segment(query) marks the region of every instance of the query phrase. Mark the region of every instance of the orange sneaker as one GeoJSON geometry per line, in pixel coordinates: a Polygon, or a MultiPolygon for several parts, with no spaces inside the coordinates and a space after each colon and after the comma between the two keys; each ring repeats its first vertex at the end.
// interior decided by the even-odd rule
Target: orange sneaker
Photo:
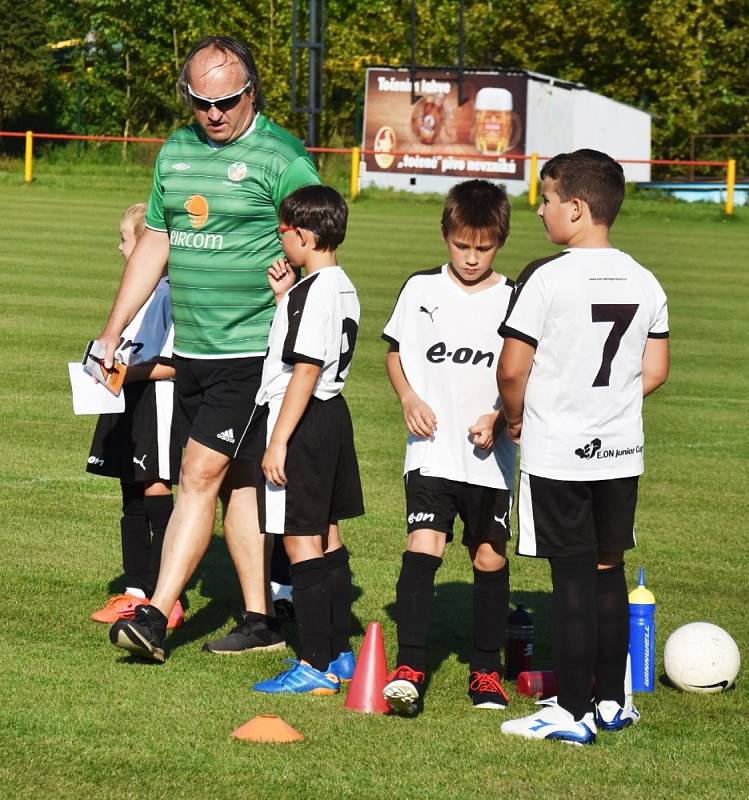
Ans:
{"type": "Polygon", "coordinates": [[[146,598],[141,598],[128,594],[122,594],[113,597],[100,609],[94,612],[91,616],[92,620],[103,623],[112,624],[122,619],[131,619],[134,617],[136,605],[148,605],[150,601],[146,598]]]}
{"type": "Polygon", "coordinates": [[[177,600],[168,619],[167,629],[173,629],[182,625],[184,621],[184,610],[179,600],[177,600]]]}

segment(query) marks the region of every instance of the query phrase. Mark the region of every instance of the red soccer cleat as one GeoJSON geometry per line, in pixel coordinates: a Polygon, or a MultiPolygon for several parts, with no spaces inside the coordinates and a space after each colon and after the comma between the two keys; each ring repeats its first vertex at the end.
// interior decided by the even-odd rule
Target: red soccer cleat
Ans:
{"type": "Polygon", "coordinates": [[[111,624],[123,619],[131,619],[134,617],[136,605],[148,605],[150,601],[146,598],[140,598],[126,593],[112,597],[102,608],[94,612],[91,616],[92,620],[103,623],[111,624]]]}

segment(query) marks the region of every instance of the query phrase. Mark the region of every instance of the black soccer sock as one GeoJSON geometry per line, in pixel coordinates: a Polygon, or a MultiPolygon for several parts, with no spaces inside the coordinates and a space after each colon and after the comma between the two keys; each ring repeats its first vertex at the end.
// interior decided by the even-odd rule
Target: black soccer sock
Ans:
{"type": "Polygon", "coordinates": [[[603,700],[614,700],[623,706],[625,701],[624,685],[629,641],[629,603],[623,563],[607,569],[597,571],[597,656],[595,666],[595,694],[596,702],[603,700]]]}
{"type": "Polygon", "coordinates": [[[505,640],[509,601],[509,561],[501,570],[487,572],[473,568],[474,581],[473,590],[473,645],[470,662],[470,671],[484,669],[490,671],[496,671],[501,674],[500,653],[505,640]]]}
{"type": "Polygon", "coordinates": [[[596,594],[597,590],[597,554],[592,551],[575,556],[550,558],[553,588],[552,601],[552,633],[553,659],[558,687],[558,703],[578,720],[591,710],[592,687],[597,648],[596,594]]]}
{"type": "Polygon", "coordinates": [[[142,484],[121,482],[122,502],[122,517],[120,522],[123,571],[127,588],[141,589],[149,597],[151,534],[145,509],[142,484]]]}
{"type": "Polygon", "coordinates": [[[407,551],[403,554],[401,572],[396,588],[396,612],[398,644],[397,666],[408,665],[421,672],[426,671],[426,647],[433,600],[435,575],[442,563],[442,558],[426,554],[407,551]]]}
{"type": "Polygon", "coordinates": [[[331,597],[327,566],[324,557],[319,557],[293,564],[290,568],[299,639],[299,658],[311,664],[314,668],[326,672],[331,660],[331,597]]]}
{"type": "Polygon", "coordinates": [[[164,536],[174,506],[172,494],[144,496],[144,503],[146,515],[150,526],[151,536],[151,545],[149,567],[149,587],[147,591],[148,596],[151,597],[156,586],[158,579],[164,536]]]}
{"type": "Polygon", "coordinates": [[[324,558],[328,573],[331,595],[332,648],[331,660],[336,659],[340,654],[352,650],[349,639],[351,628],[352,585],[352,577],[349,562],[349,554],[345,546],[325,554],[324,558]]]}
{"type": "Polygon", "coordinates": [[[283,537],[277,535],[273,537],[273,545],[270,568],[270,581],[287,586],[291,584],[290,565],[289,559],[283,543],[283,537]]]}

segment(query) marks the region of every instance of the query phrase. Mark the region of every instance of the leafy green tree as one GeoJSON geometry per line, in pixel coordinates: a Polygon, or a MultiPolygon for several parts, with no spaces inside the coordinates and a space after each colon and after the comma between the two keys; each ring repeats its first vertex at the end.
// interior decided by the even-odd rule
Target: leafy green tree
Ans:
{"type": "Polygon", "coordinates": [[[32,124],[43,115],[43,105],[50,77],[51,54],[47,46],[44,0],[28,0],[22,3],[0,0],[0,17],[3,21],[0,29],[0,128],[22,128],[32,124]]]}

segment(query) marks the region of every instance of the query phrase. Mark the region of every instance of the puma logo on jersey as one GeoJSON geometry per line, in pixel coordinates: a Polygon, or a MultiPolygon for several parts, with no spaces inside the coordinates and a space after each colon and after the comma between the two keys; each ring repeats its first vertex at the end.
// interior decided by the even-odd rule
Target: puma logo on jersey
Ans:
{"type": "Polygon", "coordinates": [[[140,460],[133,456],[133,463],[138,465],[139,466],[140,466],[143,471],[146,471],[145,460],[147,456],[147,454],[148,453],[144,454],[140,460]]]}
{"type": "Polygon", "coordinates": [[[435,516],[434,513],[423,512],[419,512],[415,514],[413,512],[408,515],[408,523],[410,524],[422,522],[429,522],[434,521],[435,516]]]}
{"type": "Polygon", "coordinates": [[[596,438],[582,448],[577,448],[574,453],[582,459],[592,459],[601,448],[601,439],[596,438]]]}
{"type": "Polygon", "coordinates": [[[232,444],[235,444],[235,440],[234,436],[233,429],[228,429],[225,431],[217,434],[217,438],[232,444]]]}
{"type": "Polygon", "coordinates": [[[506,520],[508,512],[504,512],[506,513],[501,517],[494,515],[494,520],[502,525],[502,527],[506,529],[507,527],[506,520]]]}
{"type": "Polygon", "coordinates": [[[419,312],[427,314],[432,322],[434,322],[433,315],[438,309],[438,307],[436,307],[430,311],[424,306],[420,306],[419,308],[419,312]]]}

